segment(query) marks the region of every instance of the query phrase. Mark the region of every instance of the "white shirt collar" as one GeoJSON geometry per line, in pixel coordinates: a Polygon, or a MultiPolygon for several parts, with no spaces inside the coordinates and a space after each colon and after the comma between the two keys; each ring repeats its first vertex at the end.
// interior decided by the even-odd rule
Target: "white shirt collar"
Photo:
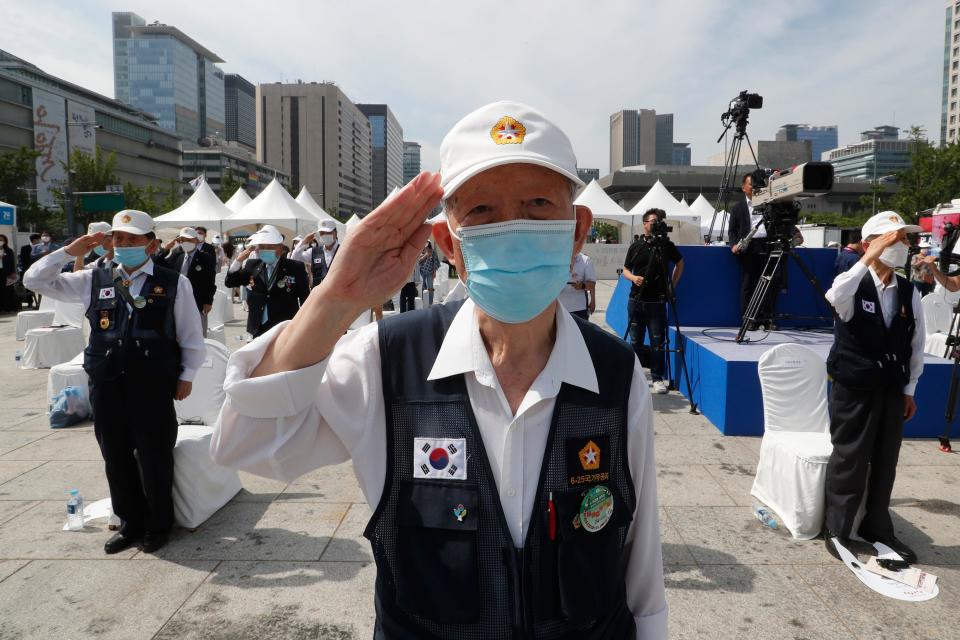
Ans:
{"type": "Polygon", "coordinates": [[[140,267],[132,273],[127,273],[126,269],[121,265],[119,269],[121,273],[127,275],[127,279],[132,280],[136,278],[141,274],[153,275],[154,271],[154,262],[152,258],[148,257],[147,261],[140,267]]]}
{"type": "MultiPolygon", "coordinates": [[[[557,395],[562,381],[598,394],[599,388],[596,373],[582,334],[574,319],[557,303],[556,308],[556,340],[547,363],[530,390],[543,397],[557,395]]],[[[478,381],[485,386],[496,388],[499,384],[479,331],[475,303],[468,298],[454,318],[445,336],[439,352],[427,379],[436,380],[455,375],[473,372],[478,381]]],[[[525,399],[520,411],[528,404],[525,399]]]]}
{"type": "Polygon", "coordinates": [[[895,272],[891,275],[890,284],[884,284],[874,269],[874,268],[871,264],[868,268],[876,288],[882,290],[897,287],[897,278],[895,272]]]}

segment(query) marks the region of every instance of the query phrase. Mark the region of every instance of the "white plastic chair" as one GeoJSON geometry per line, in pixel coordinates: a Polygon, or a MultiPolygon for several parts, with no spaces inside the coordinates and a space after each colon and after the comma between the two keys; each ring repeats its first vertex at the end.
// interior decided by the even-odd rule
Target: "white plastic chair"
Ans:
{"type": "Polygon", "coordinates": [[[772,348],[759,359],[758,370],[763,399],[765,431],[761,444],[760,458],[751,494],[775,511],[795,539],[812,539],[820,533],[824,519],[826,466],[832,451],[829,430],[826,369],[824,361],[815,351],[797,344],[783,344],[772,348]]]}
{"type": "Polygon", "coordinates": [[[174,451],[174,479],[172,493],[176,523],[185,528],[194,529],[198,527],[239,492],[242,486],[237,470],[218,465],[212,461],[209,450],[214,428],[202,425],[181,425],[178,429],[178,436],[174,451]]]}
{"type": "Polygon", "coordinates": [[[178,422],[182,424],[202,424],[211,425],[215,423],[225,398],[223,388],[229,351],[226,346],[217,341],[207,338],[205,342],[206,346],[206,359],[194,378],[191,395],[181,401],[174,401],[178,422]]]}
{"type": "Polygon", "coordinates": [[[953,308],[949,302],[941,295],[936,293],[929,293],[921,299],[921,304],[924,316],[925,332],[927,336],[936,333],[948,333],[949,331],[952,318],[953,308]]]}
{"type": "Polygon", "coordinates": [[[15,339],[21,341],[25,340],[26,333],[32,329],[42,327],[51,326],[54,322],[56,307],[56,301],[48,296],[43,296],[38,309],[34,310],[22,311],[17,314],[17,318],[15,330],[15,339]]]}

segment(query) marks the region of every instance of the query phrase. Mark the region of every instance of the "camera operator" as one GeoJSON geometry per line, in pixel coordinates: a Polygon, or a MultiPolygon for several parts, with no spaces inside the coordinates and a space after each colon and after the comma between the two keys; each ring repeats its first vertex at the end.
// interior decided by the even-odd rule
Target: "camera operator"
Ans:
{"type": "Polygon", "coordinates": [[[642,350],[645,333],[649,332],[651,357],[650,369],[654,392],[660,394],[668,393],[668,383],[663,380],[664,366],[663,347],[667,329],[667,285],[663,275],[669,271],[673,289],[683,273],[683,258],[674,243],[668,239],[666,225],[662,219],[666,215],[661,209],[649,209],[643,216],[643,236],[629,247],[624,265],[624,276],[633,283],[628,304],[629,329],[635,352],[639,358],[642,350]],[[674,265],[672,271],[667,268],[670,263],[674,265]]]}

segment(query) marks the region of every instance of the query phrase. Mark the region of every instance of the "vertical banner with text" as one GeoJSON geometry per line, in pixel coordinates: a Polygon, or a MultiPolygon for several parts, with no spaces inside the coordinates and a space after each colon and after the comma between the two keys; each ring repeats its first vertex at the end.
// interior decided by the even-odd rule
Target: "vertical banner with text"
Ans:
{"type": "Polygon", "coordinates": [[[34,149],[41,154],[36,160],[37,182],[37,202],[43,207],[51,207],[57,204],[54,190],[63,188],[66,182],[66,171],[63,164],[67,162],[67,140],[65,100],[60,96],[34,88],[33,92],[33,113],[34,149]]]}
{"type": "Polygon", "coordinates": [[[67,118],[71,128],[69,132],[69,147],[68,151],[71,155],[76,149],[91,155],[95,155],[96,145],[95,113],[92,107],[69,100],[67,100],[67,118]]]}

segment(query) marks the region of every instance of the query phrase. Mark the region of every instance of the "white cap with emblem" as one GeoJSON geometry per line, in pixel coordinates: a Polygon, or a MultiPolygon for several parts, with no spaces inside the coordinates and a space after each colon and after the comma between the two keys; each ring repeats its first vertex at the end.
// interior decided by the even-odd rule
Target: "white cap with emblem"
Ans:
{"type": "Polygon", "coordinates": [[[248,244],[253,245],[270,245],[283,243],[283,235],[272,225],[265,225],[249,237],[248,244]]]}
{"type": "Polygon", "coordinates": [[[112,232],[124,232],[136,235],[144,235],[154,231],[154,223],[153,219],[149,214],[142,211],[134,210],[123,210],[114,215],[112,226],[112,232]]]}
{"type": "Polygon", "coordinates": [[[198,232],[194,228],[190,227],[184,227],[178,232],[178,237],[183,238],[188,238],[194,240],[198,240],[198,232]]]}
{"type": "Polygon", "coordinates": [[[87,232],[88,236],[93,234],[98,233],[110,234],[112,229],[110,223],[101,221],[97,222],[92,222],[88,224],[87,232]]]}
{"type": "Polygon", "coordinates": [[[893,211],[884,211],[874,215],[865,222],[862,228],[862,238],[866,239],[872,236],[877,236],[882,235],[888,232],[902,229],[907,233],[918,233],[922,231],[922,227],[915,225],[907,225],[899,214],[893,211]]]}

